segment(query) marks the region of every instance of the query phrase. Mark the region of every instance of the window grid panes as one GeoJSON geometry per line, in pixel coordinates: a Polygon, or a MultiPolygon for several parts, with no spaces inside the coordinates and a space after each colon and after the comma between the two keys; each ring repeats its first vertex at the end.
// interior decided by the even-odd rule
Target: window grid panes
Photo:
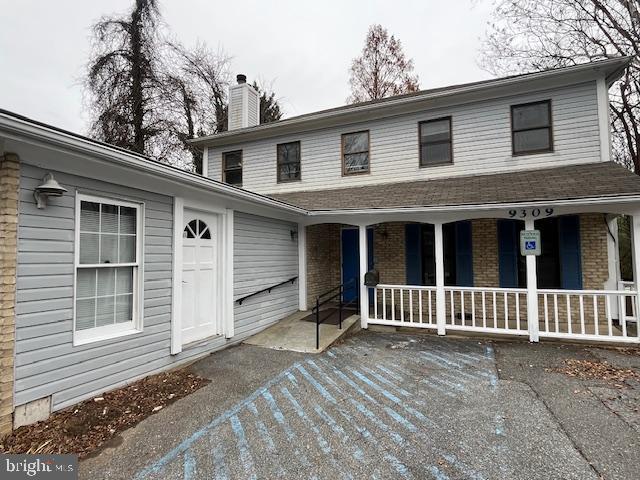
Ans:
{"type": "Polygon", "coordinates": [[[369,173],[369,132],[365,131],[352,133],[342,134],[343,172],[345,174],[369,173]]]}
{"type": "Polygon", "coordinates": [[[285,182],[299,180],[301,179],[301,153],[300,155],[301,146],[300,142],[288,142],[290,143],[278,144],[277,147],[277,182],[285,182]]]}
{"type": "Polygon", "coordinates": [[[452,162],[452,148],[451,117],[437,119],[421,122],[419,124],[420,146],[420,166],[426,166],[435,165],[452,162]]]}
{"type": "Polygon", "coordinates": [[[545,101],[513,106],[511,107],[512,129],[512,147],[514,155],[547,152],[553,151],[551,116],[551,103],[549,99],[545,101]]]}
{"type": "Polygon", "coordinates": [[[242,153],[241,149],[236,151],[228,152],[223,153],[223,181],[228,184],[240,187],[242,186],[242,153]]]}
{"type": "Polygon", "coordinates": [[[133,322],[135,281],[138,266],[137,251],[138,208],[130,206],[90,200],[81,200],[79,215],[79,248],[76,284],[76,298],[75,327],[76,331],[85,331],[95,328],[104,327],[133,322]]]}

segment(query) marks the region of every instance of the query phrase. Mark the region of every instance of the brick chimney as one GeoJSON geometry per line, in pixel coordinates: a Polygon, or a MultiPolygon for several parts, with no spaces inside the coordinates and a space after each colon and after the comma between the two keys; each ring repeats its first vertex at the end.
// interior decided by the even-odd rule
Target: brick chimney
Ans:
{"type": "Polygon", "coordinates": [[[242,74],[237,74],[237,84],[230,87],[229,94],[228,130],[232,130],[259,125],[259,94],[253,87],[246,82],[246,76],[242,74]]]}

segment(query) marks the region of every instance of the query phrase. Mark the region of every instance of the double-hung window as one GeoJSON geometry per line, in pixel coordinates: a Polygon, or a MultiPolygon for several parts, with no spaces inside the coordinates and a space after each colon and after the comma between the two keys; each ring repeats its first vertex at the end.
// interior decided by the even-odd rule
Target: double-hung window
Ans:
{"type": "Polygon", "coordinates": [[[452,144],[451,117],[446,117],[433,120],[424,121],[419,123],[420,151],[420,166],[424,167],[434,165],[452,163],[452,144]]]}
{"type": "Polygon", "coordinates": [[[512,147],[513,155],[519,155],[549,152],[553,151],[551,100],[536,102],[511,106],[511,113],[512,135],[512,147]]]}
{"type": "Polygon", "coordinates": [[[301,143],[297,141],[277,145],[277,180],[279,183],[299,180],[301,179],[301,143]]]}
{"type": "Polygon", "coordinates": [[[232,151],[223,153],[223,180],[225,183],[239,187],[242,187],[243,177],[243,169],[242,150],[232,151]]]}
{"type": "Polygon", "coordinates": [[[367,173],[369,172],[369,152],[370,146],[369,131],[362,131],[360,132],[348,133],[342,135],[342,149],[343,171],[344,175],[367,173]]]}
{"type": "Polygon", "coordinates": [[[76,218],[76,250],[75,254],[76,274],[74,340],[76,344],[104,339],[141,330],[139,295],[141,229],[141,204],[132,203],[78,194],[76,218]]]}

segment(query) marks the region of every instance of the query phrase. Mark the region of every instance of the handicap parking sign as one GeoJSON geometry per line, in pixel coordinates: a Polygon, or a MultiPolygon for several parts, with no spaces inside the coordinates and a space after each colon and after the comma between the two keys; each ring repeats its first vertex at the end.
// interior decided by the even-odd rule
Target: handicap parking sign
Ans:
{"type": "Polygon", "coordinates": [[[524,230],[520,232],[520,251],[521,255],[540,255],[541,253],[540,230],[524,230]]]}

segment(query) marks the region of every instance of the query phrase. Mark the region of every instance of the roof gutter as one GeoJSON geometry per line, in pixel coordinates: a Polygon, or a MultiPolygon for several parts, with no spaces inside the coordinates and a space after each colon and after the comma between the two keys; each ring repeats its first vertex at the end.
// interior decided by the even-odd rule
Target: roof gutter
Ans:
{"type": "Polygon", "coordinates": [[[596,197],[590,197],[560,200],[542,201],[544,200],[503,203],[467,204],[454,204],[435,206],[423,206],[417,207],[413,206],[403,207],[358,209],[322,210],[314,210],[307,212],[310,217],[324,216],[337,216],[374,214],[439,213],[446,213],[452,210],[460,211],[479,210],[488,210],[518,208],[526,207],[567,206],[577,206],[585,204],[596,204],[640,202],[640,195],[622,195],[620,196],[596,197]]]}
{"type": "Polygon", "coordinates": [[[246,190],[240,189],[217,181],[150,160],[145,159],[137,155],[100,143],[95,143],[88,139],[49,128],[41,124],[35,124],[26,120],[18,119],[0,112],[0,130],[46,142],[86,154],[90,156],[101,158],[117,164],[169,180],[176,181],[208,192],[222,194],[234,198],[298,214],[306,215],[308,210],[246,190]]]}

